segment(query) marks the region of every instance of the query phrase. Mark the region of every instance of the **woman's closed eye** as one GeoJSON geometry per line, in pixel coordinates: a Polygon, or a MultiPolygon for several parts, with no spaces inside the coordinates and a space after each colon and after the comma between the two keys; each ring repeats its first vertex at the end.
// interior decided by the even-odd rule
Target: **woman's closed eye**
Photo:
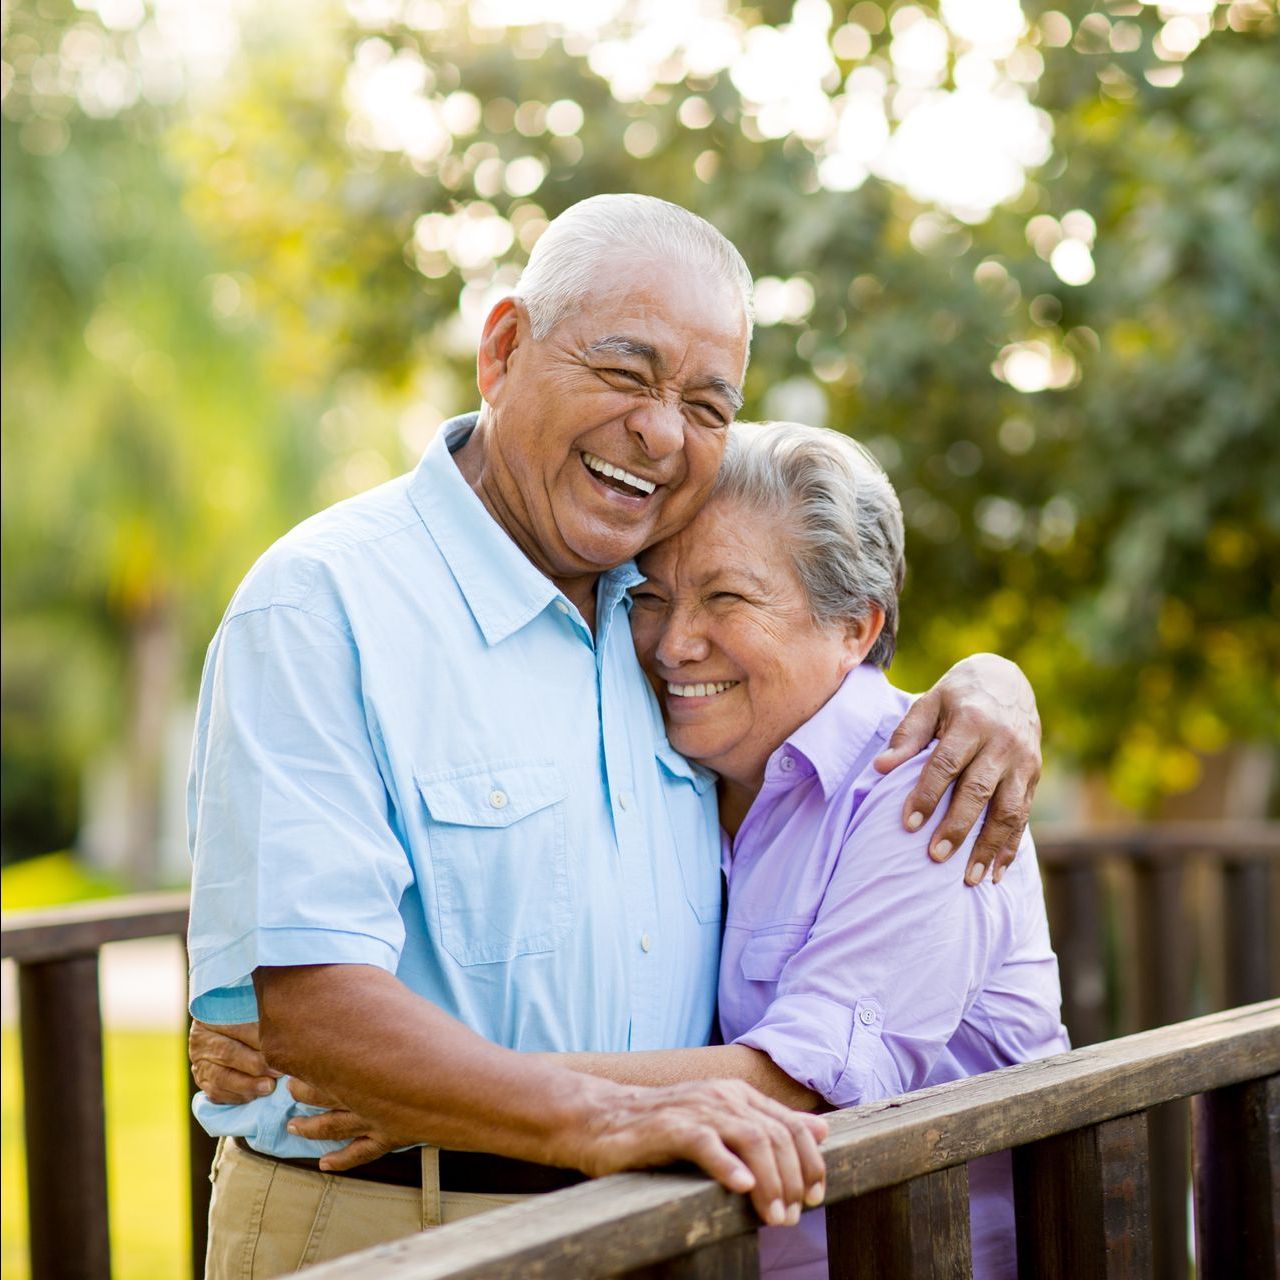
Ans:
{"type": "Polygon", "coordinates": [[[631,599],[634,605],[643,608],[655,608],[662,607],[665,603],[664,598],[658,593],[651,590],[636,589],[631,592],[631,599]]]}

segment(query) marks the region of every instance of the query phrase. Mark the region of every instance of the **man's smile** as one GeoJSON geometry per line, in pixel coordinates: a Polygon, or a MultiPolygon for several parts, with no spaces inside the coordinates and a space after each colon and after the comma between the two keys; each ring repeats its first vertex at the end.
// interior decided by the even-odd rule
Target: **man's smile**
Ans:
{"type": "Polygon", "coordinates": [[[639,476],[598,456],[584,450],[580,456],[585,466],[592,475],[608,487],[628,496],[637,497],[647,497],[653,494],[658,486],[655,482],[639,476]]]}

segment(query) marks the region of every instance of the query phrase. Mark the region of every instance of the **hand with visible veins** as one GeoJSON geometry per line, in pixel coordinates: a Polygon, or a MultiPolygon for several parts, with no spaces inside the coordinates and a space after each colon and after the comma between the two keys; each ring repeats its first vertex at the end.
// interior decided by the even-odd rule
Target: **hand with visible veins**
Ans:
{"type": "Polygon", "coordinates": [[[939,740],[904,807],[904,825],[914,832],[930,819],[949,785],[956,784],[952,799],[930,843],[930,857],[943,862],[962,844],[983,811],[987,813],[964,874],[967,885],[979,884],[994,861],[993,880],[998,883],[1006,867],[1013,861],[1028,820],[1042,765],[1040,750],[1041,727],[1033,691],[1019,667],[993,654],[978,654],[959,662],[927,693],[918,698],[892,736],[888,748],[875,759],[875,767],[884,774],[918,754],[935,738],[939,740]]]}
{"type": "MultiPolygon", "coordinates": [[[[803,1207],[820,1205],[825,1194],[825,1163],[818,1146],[828,1134],[824,1119],[788,1108],[739,1080],[701,1080],[660,1087],[624,1086],[585,1076],[579,1077],[583,1092],[603,1091],[598,1105],[587,1107],[584,1122],[560,1135],[560,1149],[547,1152],[548,1163],[579,1169],[595,1177],[625,1170],[656,1167],[681,1160],[692,1162],[731,1191],[749,1195],[762,1220],[771,1225],[795,1225],[803,1207]]],[[[343,1172],[392,1151],[425,1140],[421,1134],[393,1132],[346,1106],[330,1092],[292,1077],[286,1085],[295,1099],[304,1105],[327,1108],[321,1114],[295,1117],[288,1122],[288,1132],[304,1138],[344,1142],[348,1145],[320,1158],[323,1171],[343,1172]]],[[[212,1100],[241,1103],[254,1100],[263,1081],[271,1085],[276,1077],[260,1052],[257,1023],[216,1028],[194,1022],[190,1041],[195,1078],[212,1100]]]]}
{"type": "Polygon", "coordinates": [[[192,1075],[198,1088],[214,1103],[226,1105],[244,1104],[271,1093],[282,1074],[269,1067],[261,1051],[258,1022],[211,1026],[193,1019],[189,1033],[189,1057],[192,1075]]]}

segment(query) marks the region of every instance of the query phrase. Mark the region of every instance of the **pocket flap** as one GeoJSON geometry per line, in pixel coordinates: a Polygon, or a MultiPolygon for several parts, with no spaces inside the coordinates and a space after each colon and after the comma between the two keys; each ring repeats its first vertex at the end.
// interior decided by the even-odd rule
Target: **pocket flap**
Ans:
{"type": "Polygon", "coordinates": [[[744,977],[750,981],[765,981],[776,982],[787,962],[803,943],[805,934],[790,932],[753,935],[745,945],[741,954],[740,965],[744,977]]]}
{"type": "Polygon", "coordinates": [[[550,762],[500,762],[414,777],[432,818],[439,823],[479,827],[505,827],[566,798],[567,790],[558,767],[550,762]]]}

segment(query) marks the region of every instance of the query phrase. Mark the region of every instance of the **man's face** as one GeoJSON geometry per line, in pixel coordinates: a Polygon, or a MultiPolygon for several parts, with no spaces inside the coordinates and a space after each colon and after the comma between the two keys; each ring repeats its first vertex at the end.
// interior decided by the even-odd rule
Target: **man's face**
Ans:
{"type": "Polygon", "coordinates": [[[740,299],[732,287],[666,263],[644,263],[624,267],[545,337],[535,341],[522,306],[513,311],[514,340],[502,359],[501,374],[486,387],[482,348],[481,379],[489,414],[483,486],[486,498],[532,561],[555,580],[593,574],[621,563],[687,524],[705,500],[721,460],[727,429],[738,407],[747,351],[747,326],[740,299]]]}

